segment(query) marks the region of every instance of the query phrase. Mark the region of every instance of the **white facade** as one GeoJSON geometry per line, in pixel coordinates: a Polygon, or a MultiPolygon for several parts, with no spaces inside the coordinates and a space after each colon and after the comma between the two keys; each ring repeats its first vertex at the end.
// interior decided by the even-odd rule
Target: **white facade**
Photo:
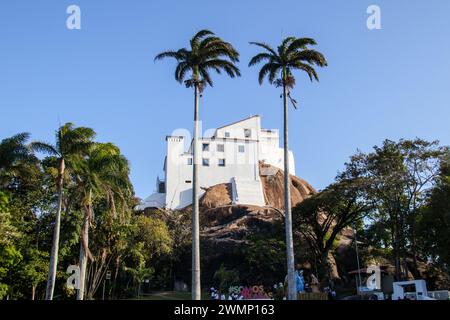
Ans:
{"type": "MultiPolygon", "coordinates": [[[[222,183],[231,183],[233,203],[240,204],[265,206],[265,202],[259,174],[259,161],[270,164],[283,170],[284,166],[284,152],[280,146],[279,131],[262,129],[260,116],[252,116],[252,117],[218,128],[211,137],[199,139],[199,153],[198,160],[200,195],[204,194],[204,189],[222,183]]],[[[173,209],[180,209],[192,204],[192,141],[189,150],[185,151],[185,138],[178,136],[170,136],[166,137],[167,145],[167,154],[164,165],[165,181],[157,180],[157,190],[140,205],[139,210],[151,207],[173,209]]],[[[293,154],[290,150],[290,173],[295,175],[295,166],[293,154]]]]}

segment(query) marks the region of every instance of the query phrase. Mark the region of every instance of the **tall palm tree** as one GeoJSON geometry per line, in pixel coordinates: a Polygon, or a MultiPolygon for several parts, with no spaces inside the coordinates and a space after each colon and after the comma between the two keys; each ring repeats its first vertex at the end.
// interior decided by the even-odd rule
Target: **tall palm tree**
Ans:
{"type": "Polygon", "coordinates": [[[58,199],[51,253],[49,271],[46,290],[46,300],[52,300],[55,286],[58,258],[60,231],[60,226],[63,198],[63,186],[66,169],[66,165],[70,166],[72,162],[76,161],[76,158],[82,157],[88,150],[96,133],[91,128],[81,127],[75,128],[72,123],[67,123],[58,129],[56,133],[56,144],[52,145],[44,142],[35,142],[31,143],[31,149],[48,154],[57,158],[58,173],[57,175],[56,184],[58,199]]]}
{"type": "Polygon", "coordinates": [[[198,114],[199,108],[199,95],[207,85],[213,86],[210,74],[211,70],[215,71],[220,74],[223,70],[232,78],[240,76],[240,72],[235,63],[239,61],[239,54],[230,43],[224,41],[209,30],[200,30],[190,41],[190,48],[183,48],[176,51],[167,51],[159,54],[155,57],[155,61],[165,58],[173,58],[177,61],[177,65],[175,73],[175,79],[180,83],[184,82],[187,88],[194,88],[194,124],[193,147],[193,205],[192,228],[192,300],[201,300],[200,271],[199,206],[199,187],[198,171],[199,161],[198,154],[199,118],[198,114]]]}
{"type": "Polygon", "coordinates": [[[282,42],[280,46],[275,50],[266,43],[256,42],[250,43],[264,49],[265,51],[254,56],[249,63],[249,67],[264,61],[264,63],[259,73],[259,83],[262,84],[265,77],[268,77],[269,83],[283,88],[284,124],[284,160],[285,218],[287,257],[288,283],[289,292],[287,297],[291,300],[297,300],[295,280],[294,257],[292,226],[292,215],[291,210],[290,187],[289,158],[288,139],[288,100],[289,98],[296,108],[296,101],[290,97],[290,91],[295,85],[295,79],[291,71],[298,70],[306,72],[311,81],[320,81],[314,67],[315,66],[323,67],[328,65],[324,56],[319,52],[308,48],[316,44],[316,40],[309,38],[286,37],[282,42]]]}
{"type": "Polygon", "coordinates": [[[86,279],[86,274],[88,258],[92,261],[93,257],[89,249],[89,228],[93,218],[93,206],[95,199],[102,197],[110,199],[116,194],[120,194],[124,189],[130,188],[129,178],[129,168],[128,161],[120,154],[120,150],[112,144],[95,143],[91,147],[87,156],[83,161],[78,162],[74,170],[76,177],[78,188],[81,195],[80,204],[83,210],[83,221],[80,240],[80,287],[77,294],[77,299],[82,301],[85,297],[86,279]]]}

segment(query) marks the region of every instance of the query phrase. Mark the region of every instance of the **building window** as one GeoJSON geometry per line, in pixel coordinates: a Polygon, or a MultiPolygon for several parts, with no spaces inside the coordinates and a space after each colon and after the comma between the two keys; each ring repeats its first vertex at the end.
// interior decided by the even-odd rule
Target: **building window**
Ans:
{"type": "Polygon", "coordinates": [[[203,166],[209,166],[210,163],[208,158],[203,158],[202,162],[203,166]]]}
{"type": "Polygon", "coordinates": [[[158,193],[165,193],[165,182],[159,182],[158,189],[158,193]]]}
{"type": "Polygon", "coordinates": [[[238,148],[239,153],[244,153],[245,151],[245,146],[243,145],[239,145],[238,148]]]}
{"type": "Polygon", "coordinates": [[[218,162],[218,166],[221,167],[225,167],[226,164],[225,159],[219,159],[218,162]]]}
{"type": "Polygon", "coordinates": [[[245,138],[251,138],[252,133],[251,129],[244,129],[244,134],[245,138]]]}
{"type": "Polygon", "coordinates": [[[190,166],[193,165],[193,158],[188,158],[187,160],[187,164],[190,166]]]}
{"type": "Polygon", "coordinates": [[[209,151],[209,143],[206,143],[202,144],[202,150],[205,151],[209,151]]]}
{"type": "Polygon", "coordinates": [[[185,182],[186,184],[190,184],[193,182],[190,180],[186,180],[185,182]]]}
{"type": "Polygon", "coordinates": [[[225,132],[225,138],[230,138],[230,132],[225,132]]]}
{"type": "Polygon", "coordinates": [[[224,152],[224,144],[218,144],[217,147],[217,151],[220,152],[224,152]]]}

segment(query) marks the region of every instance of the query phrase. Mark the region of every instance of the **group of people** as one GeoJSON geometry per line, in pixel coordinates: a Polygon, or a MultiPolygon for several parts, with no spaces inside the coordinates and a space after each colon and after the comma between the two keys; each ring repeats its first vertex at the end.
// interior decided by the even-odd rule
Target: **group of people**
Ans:
{"type": "MultiPolygon", "coordinates": [[[[310,281],[306,281],[304,274],[304,270],[299,268],[295,271],[296,289],[297,293],[303,293],[307,292],[312,293],[320,293],[320,285],[319,281],[316,276],[311,273],[305,277],[310,281]]],[[[245,300],[243,293],[232,292],[227,295],[214,287],[210,287],[210,296],[211,300],[245,300]]],[[[284,285],[283,283],[275,284],[273,287],[273,293],[269,296],[273,299],[285,299],[287,292],[287,276],[286,276],[284,285]]],[[[332,299],[337,295],[334,291],[328,288],[324,289],[328,294],[330,299],[332,299]]]]}
{"type": "Polygon", "coordinates": [[[220,292],[220,291],[213,287],[211,288],[210,289],[210,294],[211,300],[234,300],[232,301],[239,300],[244,300],[244,298],[242,294],[232,293],[228,295],[228,298],[225,294],[221,293],[220,292]]]}
{"type": "MultiPolygon", "coordinates": [[[[304,270],[303,270],[298,267],[297,268],[295,272],[296,288],[297,293],[302,293],[309,292],[316,293],[320,292],[320,285],[319,281],[315,275],[311,273],[309,276],[305,277],[304,273],[304,270]],[[307,280],[305,278],[309,278],[309,281],[305,281],[307,280]]],[[[287,276],[286,276],[284,285],[287,291],[287,285],[288,281],[287,276]]]]}

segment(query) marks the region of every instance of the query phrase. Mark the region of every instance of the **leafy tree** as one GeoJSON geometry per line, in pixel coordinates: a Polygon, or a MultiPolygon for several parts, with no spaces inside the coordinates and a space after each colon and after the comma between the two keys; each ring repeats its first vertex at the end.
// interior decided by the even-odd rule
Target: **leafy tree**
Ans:
{"type": "Polygon", "coordinates": [[[132,218],[130,232],[124,255],[124,271],[131,276],[133,284],[139,297],[141,283],[146,279],[151,279],[155,271],[154,265],[155,259],[162,255],[168,254],[172,254],[173,241],[166,223],[158,217],[153,215],[149,216],[142,215],[138,215],[132,218]]]}
{"type": "Polygon", "coordinates": [[[133,242],[143,243],[144,247],[145,255],[144,255],[146,260],[151,260],[155,256],[170,253],[172,249],[173,242],[166,223],[162,220],[156,217],[149,217],[142,215],[135,217],[133,229],[133,242]]]}
{"type": "Polygon", "coordinates": [[[285,277],[284,264],[286,258],[285,253],[285,243],[282,237],[280,238],[272,236],[267,237],[255,236],[249,238],[246,244],[242,249],[244,263],[242,264],[245,272],[241,272],[242,274],[241,279],[246,279],[249,284],[254,284],[261,283],[265,285],[272,285],[278,282],[285,277]]]}
{"type": "Polygon", "coordinates": [[[218,283],[219,291],[224,292],[231,286],[238,283],[239,281],[239,272],[236,270],[230,270],[226,269],[224,264],[221,264],[220,268],[216,271],[213,277],[218,283]]]}
{"type": "Polygon", "coordinates": [[[259,73],[259,83],[262,84],[265,77],[268,76],[269,83],[283,88],[284,122],[284,166],[285,206],[287,257],[288,281],[290,290],[288,295],[290,300],[296,300],[297,296],[295,289],[295,278],[293,238],[292,227],[292,219],[290,189],[289,158],[288,131],[288,98],[296,107],[296,102],[290,95],[290,91],[295,85],[295,79],[292,72],[298,70],[305,72],[309,77],[311,81],[315,80],[319,82],[319,78],[314,68],[316,66],[322,67],[327,66],[327,62],[324,56],[319,52],[308,47],[316,45],[316,40],[309,38],[286,37],[276,50],[267,44],[260,42],[251,42],[251,43],[265,50],[258,54],[250,60],[249,66],[255,65],[261,62],[265,62],[259,73]]]}
{"type": "Polygon", "coordinates": [[[25,176],[28,172],[28,164],[35,164],[38,160],[32,153],[30,148],[26,143],[30,136],[29,133],[21,133],[5,139],[0,142],[0,187],[4,188],[13,182],[15,177],[20,176],[25,176]]]}
{"type": "Polygon", "coordinates": [[[11,273],[15,270],[16,265],[18,265],[22,259],[22,256],[18,250],[12,245],[8,245],[0,244],[0,299],[2,299],[9,294],[11,289],[9,284],[11,283],[12,279],[11,273]]]}
{"type": "Polygon", "coordinates": [[[442,162],[440,173],[438,177],[436,186],[431,190],[430,197],[426,206],[422,208],[421,214],[418,220],[418,242],[420,247],[420,251],[432,261],[444,267],[448,272],[450,264],[450,175],[450,161],[447,160],[442,162]]]}
{"type": "Polygon", "coordinates": [[[346,171],[338,177],[336,182],[320,192],[301,202],[298,206],[294,208],[294,223],[295,229],[301,233],[315,254],[320,265],[319,276],[324,282],[331,281],[331,268],[329,262],[329,255],[331,251],[335,249],[335,243],[338,239],[339,234],[347,228],[351,227],[373,211],[375,207],[374,202],[367,196],[372,186],[371,181],[358,176],[348,167],[346,171]]]}
{"type": "Polygon", "coordinates": [[[8,245],[12,244],[13,240],[18,237],[17,230],[11,223],[11,216],[8,210],[8,197],[2,192],[0,192],[0,245],[8,245]]]}
{"type": "MultiPolygon", "coordinates": [[[[439,163],[446,152],[445,148],[440,147],[438,142],[428,142],[421,139],[414,140],[401,140],[397,142],[385,140],[381,147],[375,146],[373,152],[366,154],[360,152],[351,158],[350,166],[359,171],[362,176],[373,181],[374,187],[369,195],[377,204],[377,209],[371,216],[373,223],[379,225],[370,227],[379,229],[383,226],[390,236],[388,246],[392,249],[396,272],[396,279],[402,279],[406,277],[408,271],[407,260],[408,255],[413,256],[414,270],[417,275],[416,222],[420,213],[420,209],[426,202],[428,192],[433,188],[434,182],[439,172],[439,163]]],[[[388,240],[385,236],[383,240],[388,240]]]]}
{"type": "Polygon", "coordinates": [[[160,53],[155,57],[155,61],[167,58],[172,58],[177,61],[177,65],[175,73],[175,79],[180,83],[184,82],[187,88],[194,88],[194,110],[193,161],[193,207],[192,240],[192,300],[201,300],[200,268],[199,204],[198,159],[199,118],[198,114],[199,110],[199,96],[206,86],[213,86],[213,82],[211,78],[210,71],[214,71],[220,74],[223,70],[232,78],[240,76],[240,72],[235,63],[239,61],[239,54],[230,43],[224,41],[209,30],[200,30],[190,41],[190,48],[183,48],[176,51],[168,51],[160,53]]]}
{"type": "Polygon", "coordinates": [[[81,196],[80,201],[80,205],[84,213],[80,239],[80,288],[78,291],[77,298],[82,301],[85,296],[85,291],[87,263],[87,258],[94,262],[94,258],[89,248],[89,228],[93,218],[94,212],[94,200],[102,198],[108,200],[113,216],[116,212],[114,195],[131,194],[129,178],[129,171],[128,162],[117,147],[109,143],[95,143],[91,147],[86,158],[78,163],[76,168],[74,168],[77,178],[78,189],[81,196]]]}

